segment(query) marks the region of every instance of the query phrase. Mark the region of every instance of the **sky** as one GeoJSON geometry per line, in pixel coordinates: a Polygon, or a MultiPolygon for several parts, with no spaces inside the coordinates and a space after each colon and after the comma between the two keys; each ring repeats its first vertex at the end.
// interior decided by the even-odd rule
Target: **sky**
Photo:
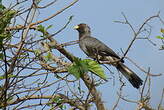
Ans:
{"type": "MultiPolygon", "coordinates": [[[[47,25],[52,23],[54,27],[50,32],[50,33],[58,30],[67,22],[69,17],[73,15],[73,19],[67,28],[63,32],[58,34],[56,38],[60,43],[79,39],[78,38],[78,33],[72,27],[80,23],[84,23],[88,24],[91,28],[92,32],[92,36],[96,37],[107,45],[120,55],[122,55],[121,48],[124,52],[127,48],[133,37],[133,33],[131,29],[127,25],[114,22],[115,21],[125,21],[121,13],[123,12],[126,16],[129,21],[134,27],[137,30],[144,21],[151,16],[156,15],[160,11],[161,18],[164,20],[164,0],[104,0],[78,0],[80,1],[63,13],[48,21],[43,24],[47,25]]],[[[130,57],[134,61],[140,66],[146,70],[150,67],[151,72],[155,74],[164,73],[164,66],[163,68],[164,62],[163,60],[164,56],[164,51],[160,51],[159,48],[161,44],[160,40],[155,38],[155,36],[161,35],[160,30],[162,28],[164,28],[164,26],[157,18],[148,23],[153,28],[151,33],[150,38],[153,42],[157,44],[157,46],[153,46],[151,43],[146,40],[137,40],[134,44],[126,56],[130,57]]],[[[114,74],[115,80],[114,79],[115,85],[113,85],[113,80],[111,80],[97,88],[101,92],[106,108],[111,108],[113,104],[116,100],[117,94],[119,87],[118,74],[114,74]]],[[[159,77],[152,77],[152,84],[151,91],[152,89],[151,98],[151,104],[154,108],[159,103],[162,91],[164,87],[163,80],[164,80],[164,76],[159,77]]],[[[72,1],[60,0],[54,5],[46,10],[42,10],[38,15],[38,19],[43,19],[49,16],[65,6],[72,1]]],[[[126,82],[126,86],[123,91],[125,96],[130,99],[139,99],[138,90],[135,89],[124,79],[126,82]]],[[[82,58],[86,58],[86,55],[79,49],[78,45],[74,45],[65,48],[76,56],[82,58]]],[[[128,110],[132,110],[136,108],[136,104],[131,104],[121,101],[119,105],[118,110],[128,110]]],[[[137,73],[143,79],[147,76],[138,69],[131,63],[125,60],[127,65],[137,73]]],[[[110,79],[114,76],[106,70],[105,72],[110,79]]],[[[12,1],[4,1],[4,5],[8,5],[12,1]]],[[[109,67],[112,71],[116,71],[115,68],[109,67]]],[[[51,0],[44,0],[43,4],[51,0]]],[[[140,37],[142,37],[146,34],[141,34],[140,37]]]]}
{"type": "MultiPolygon", "coordinates": [[[[87,23],[91,27],[92,31],[92,35],[102,41],[115,51],[121,55],[120,49],[126,50],[128,45],[133,38],[133,34],[131,29],[126,25],[113,22],[116,21],[123,21],[124,19],[121,13],[123,12],[125,14],[129,21],[134,27],[137,30],[144,21],[151,16],[156,15],[160,10],[161,16],[164,20],[164,8],[162,4],[164,4],[164,0],[136,0],[138,1],[126,0],[122,1],[118,0],[96,0],[98,1],[92,0],[81,0],[74,6],[70,9],[72,14],[74,15],[72,26],[81,23],[87,23]]],[[[161,42],[154,37],[160,34],[160,30],[163,26],[158,19],[154,19],[148,24],[152,26],[152,33],[150,37],[153,42],[157,44],[157,46],[153,46],[151,43],[146,40],[137,40],[129,51],[128,56],[139,65],[145,69],[151,68],[151,72],[155,74],[164,73],[164,67],[163,69],[164,62],[160,59],[164,58],[164,51],[159,51],[159,47],[161,42]]],[[[119,81],[118,83],[118,76],[119,75],[115,74],[115,85],[112,84],[112,80],[105,84],[99,87],[99,91],[102,92],[103,99],[106,104],[106,108],[111,108],[116,101],[116,93],[118,90],[119,81]]],[[[161,96],[162,88],[164,88],[163,79],[164,81],[164,76],[160,77],[153,77],[152,80],[152,89],[151,87],[152,92],[151,96],[152,98],[151,103],[152,107],[156,107],[159,102],[161,96]]],[[[131,86],[125,79],[127,87],[124,88],[124,94],[127,98],[132,99],[137,99],[138,91],[131,86]]],[[[127,106],[130,110],[135,109],[136,105],[125,103],[122,100],[117,110],[127,110],[127,106]]],[[[126,64],[132,69],[140,76],[145,80],[146,75],[135,67],[135,66],[128,62],[126,64]]],[[[78,39],[78,35],[71,27],[65,33],[71,34],[69,36],[70,40],[78,39]]],[[[75,50],[70,49],[71,52],[80,57],[85,58],[87,57],[83,53],[79,54],[75,52],[78,47],[75,50]]],[[[111,78],[112,76],[107,70],[106,72],[107,76],[111,78]]],[[[65,39],[65,34],[60,35],[65,39]]],[[[115,72],[115,68],[110,68],[115,72]]],[[[144,37],[144,33],[143,36],[141,35],[140,37],[144,37]]]]}

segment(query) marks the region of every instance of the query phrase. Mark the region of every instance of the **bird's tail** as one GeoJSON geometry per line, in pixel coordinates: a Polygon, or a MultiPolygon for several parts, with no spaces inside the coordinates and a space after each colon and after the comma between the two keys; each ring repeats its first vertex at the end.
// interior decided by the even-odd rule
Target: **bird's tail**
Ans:
{"type": "Polygon", "coordinates": [[[129,81],[133,86],[134,87],[138,89],[142,84],[143,80],[142,82],[142,79],[138,76],[130,69],[125,65],[123,63],[119,63],[117,66],[117,68],[129,81]]]}

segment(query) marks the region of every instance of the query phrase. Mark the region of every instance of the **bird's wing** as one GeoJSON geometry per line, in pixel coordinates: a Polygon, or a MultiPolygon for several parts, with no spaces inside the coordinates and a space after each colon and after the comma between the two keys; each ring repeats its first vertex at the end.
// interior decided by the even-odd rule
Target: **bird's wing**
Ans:
{"type": "Polygon", "coordinates": [[[91,56],[94,54],[92,53],[97,54],[101,56],[109,56],[114,57],[120,59],[120,57],[110,48],[102,42],[99,40],[93,37],[84,37],[86,38],[81,41],[84,43],[85,47],[87,50],[86,49],[87,52],[84,51],[86,50],[81,49],[86,53],[88,52],[89,56],[91,56]]]}

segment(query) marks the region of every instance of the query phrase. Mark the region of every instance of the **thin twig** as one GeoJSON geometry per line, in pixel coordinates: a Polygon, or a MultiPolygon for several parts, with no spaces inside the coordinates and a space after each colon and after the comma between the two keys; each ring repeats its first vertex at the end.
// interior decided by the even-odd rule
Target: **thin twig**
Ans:
{"type": "Polygon", "coordinates": [[[128,24],[132,30],[134,35],[134,36],[132,40],[128,46],[128,47],[124,53],[123,57],[121,58],[123,61],[124,57],[125,57],[132,46],[137,37],[138,36],[145,25],[145,24],[154,18],[159,18],[159,13],[156,15],[152,16],[145,20],[143,24],[139,27],[138,31],[135,31],[135,30],[131,24],[131,22],[130,24],[124,13],[122,13],[123,16],[125,20],[125,24],[128,24]]]}
{"type": "Polygon", "coordinates": [[[164,97],[164,87],[162,93],[161,97],[160,102],[158,106],[158,110],[160,110],[161,106],[162,108],[162,104],[164,97]]]}

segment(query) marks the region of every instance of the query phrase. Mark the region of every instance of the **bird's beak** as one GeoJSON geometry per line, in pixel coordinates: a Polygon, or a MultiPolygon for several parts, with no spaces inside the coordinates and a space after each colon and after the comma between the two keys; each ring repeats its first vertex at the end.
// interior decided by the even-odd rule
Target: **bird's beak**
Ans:
{"type": "Polygon", "coordinates": [[[73,27],[75,28],[74,29],[76,30],[80,27],[77,25],[73,27]]]}

